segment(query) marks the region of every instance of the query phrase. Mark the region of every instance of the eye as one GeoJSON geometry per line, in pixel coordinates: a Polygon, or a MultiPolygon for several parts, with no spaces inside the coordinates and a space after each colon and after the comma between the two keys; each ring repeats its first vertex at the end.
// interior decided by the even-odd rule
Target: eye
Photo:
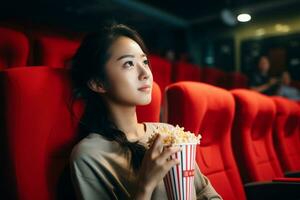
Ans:
{"type": "Polygon", "coordinates": [[[130,68],[134,66],[134,65],[133,61],[128,61],[124,63],[124,67],[126,68],[130,68]]]}
{"type": "Polygon", "coordinates": [[[144,60],[144,64],[147,65],[149,65],[149,61],[148,60],[144,60]]]}

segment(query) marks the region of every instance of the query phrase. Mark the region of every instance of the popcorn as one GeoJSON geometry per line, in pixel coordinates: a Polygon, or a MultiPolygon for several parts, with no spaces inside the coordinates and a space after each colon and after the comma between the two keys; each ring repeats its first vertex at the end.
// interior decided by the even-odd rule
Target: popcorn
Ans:
{"type": "Polygon", "coordinates": [[[164,145],[181,144],[200,144],[201,135],[200,134],[197,136],[189,131],[184,131],[184,128],[177,125],[174,127],[170,128],[166,126],[159,127],[158,126],[154,132],[156,133],[150,137],[148,141],[149,146],[151,145],[156,137],[157,134],[160,134],[162,136],[162,140],[164,145]]]}

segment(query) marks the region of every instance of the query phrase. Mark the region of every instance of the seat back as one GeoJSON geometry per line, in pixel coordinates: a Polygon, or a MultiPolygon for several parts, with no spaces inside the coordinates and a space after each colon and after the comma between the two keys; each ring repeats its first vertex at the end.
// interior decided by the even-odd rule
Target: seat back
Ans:
{"type": "Polygon", "coordinates": [[[139,122],[159,122],[160,120],[160,108],[162,96],[161,95],[161,91],[157,83],[155,82],[153,82],[152,93],[152,99],[150,103],[150,104],[143,106],[137,106],[137,117],[139,122]]]}
{"type": "Polygon", "coordinates": [[[178,62],[174,64],[172,71],[172,78],[173,82],[184,81],[193,81],[200,82],[201,78],[201,70],[199,66],[184,62],[178,62]]]}
{"type": "Polygon", "coordinates": [[[77,48],[79,47],[80,43],[79,41],[69,40],[67,38],[51,36],[35,36],[37,37],[34,44],[34,61],[33,61],[35,65],[42,65],[55,68],[69,68],[71,63],[70,63],[72,58],[76,52],[77,48]]]}
{"type": "Polygon", "coordinates": [[[246,76],[240,73],[236,72],[232,72],[227,74],[226,75],[226,82],[225,82],[227,90],[228,89],[245,88],[249,87],[248,86],[248,80],[246,76]]]}
{"type": "Polygon", "coordinates": [[[13,67],[24,66],[27,64],[28,57],[29,55],[29,43],[27,38],[23,33],[10,29],[2,27],[0,27],[0,70],[13,67]]]}
{"type": "Polygon", "coordinates": [[[226,73],[216,68],[204,67],[206,68],[201,69],[202,73],[202,76],[201,80],[202,82],[217,86],[222,87],[224,88],[225,86],[226,73]]]}
{"type": "MultiPolygon", "coordinates": [[[[71,106],[71,85],[69,79],[68,69],[58,69],[42,66],[40,67],[23,67],[10,69],[0,72],[1,104],[0,115],[1,122],[0,131],[0,177],[1,195],[2,199],[42,200],[51,200],[55,198],[58,185],[63,169],[65,168],[69,158],[69,154],[74,144],[78,141],[77,137],[78,125],[79,120],[84,110],[84,106],[83,102],[78,100],[71,106]]],[[[141,108],[139,112],[146,112],[146,114],[138,113],[142,120],[153,121],[157,120],[158,108],[150,104],[154,111],[154,115],[149,108],[141,108]]],[[[159,98],[152,97],[154,105],[159,105],[159,98]]],[[[154,83],[154,94],[160,94],[158,89],[154,83]]]]}
{"type": "Polygon", "coordinates": [[[227,91],[204,83],[188,82],[180,82],[172,84],[168,87],[166,92],[167,96],[168,112],[168,122],[174,125],[178,124],[188,130],[196,134],[201,134],[202,136],[201,144],[197,148],[196,160],[201,171],[209,178],[217,192],[222,196],[224,200],[238,200],[246,199],[242,184],[233,155],[231,145],[231,127],[234,115],[234,101],[232,95],[227,91]]]}
{"type": "Polygon", "coordinates": [[[171,63],[167,60],[160,57],[156,55],[150,55],[149,58],[151,66],[151,70],[153,75],[154,80],[159,86],[162,91],[163,92],[167,86],[167,85],[171,83],[171,63]]]}
{"type": "Polygon", "coordinates": [[[1,113],[5,121],[0,132],[3,143],[7,146],[6,155],[0,155],[7,158],[6,164],[10,165],[10,174],[5,181],[12,182],[12,188],[6,192],[16,191],[17,199],[23,200],[54,199],[56,190],[56,186],[61,172],[67,163],[68,157],[75,140],[76,132],[78,121],[82,112],[83,104],[79,102],[74,104],[74,111],[78,117],[73,117],[69,110],[69,102],[71,95],[70,84],[68,80],[68,75],[65,70],[56,70],[42,66],[40,67],[23,67],[6,70],[1,73],[1,95],[4,101],[2,105],[1,113]]]}
{"type": "Polygon", "coordinates": [[[244,182],[269,181],[276,177],[281,177],[284,176],[274,149],[272,135],[272,126],[274,122],[276,109],[274,102],[268,97],[256,92],[244,89],[236,89],[231,91],[234,97],[236,104],[234,125],[233,132],[233,143],[235,156],[244,182]]]}
{"type": "Polygon", "coordinates": [[[275,103],[276,107],[276,117],[274,125],[274,147],[283,170],[284,172],[291,171],[300,171],[300,138],[299,134],[300,120],[300,106],[295,102],[282,97],[271,97],[275,103]]]}

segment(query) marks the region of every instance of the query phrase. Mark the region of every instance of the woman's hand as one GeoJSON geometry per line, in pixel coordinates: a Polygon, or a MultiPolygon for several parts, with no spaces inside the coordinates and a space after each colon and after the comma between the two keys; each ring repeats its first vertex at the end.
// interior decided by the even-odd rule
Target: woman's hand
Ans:
{"type": "Polygon", "coordinates": [[[280,82],[279,81],[279,80],[275,78],[271,78],[269,81],[269,85],[272,86],[280,82]]]}
{"type": "Polygon", "coordinates": [[[162,137],[158,134],[155,139],[150,148],[146,152],[139,171],[138,176],[137,184],[138,186],[136,195],[136,199],[150,199],[153,191],[156,186],[161,182],[163,178],[172,167],[180,162],[176,159],[168,159],[172,155],[177,152],[181,150],[179,147],[166,146],[164,147],[162,143],[162,137]]]}

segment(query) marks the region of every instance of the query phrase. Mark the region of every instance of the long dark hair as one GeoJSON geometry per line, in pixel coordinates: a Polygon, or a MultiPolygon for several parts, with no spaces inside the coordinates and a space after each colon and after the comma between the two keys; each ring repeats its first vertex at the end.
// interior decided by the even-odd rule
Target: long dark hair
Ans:
{"type": "Polygon", "coordinates": [[[91,132],[100,134],[109,140],[117,142],[123,147],[127,149],[127,156],[131,155],[130,162],[131,166],[134,170],[138,170],[145,153],[145,147],[137,142],[133,143],[128,141],[125,134],[109,119],[109,112],[103,99],[100,95],[89,88],[87,83],[92,80],[93,80],[97,83],[101,82],[104,86],[107,84],[107,80],[105,68],[106,63],[110,57],[109,53],[109,49],[113,42],[122,36],[128,37],[138,43],[141,48],[146,55],[148,53],[143,41],[136,31],[123,24],[111,24],[113,25],[103,27],[100,31],[89,34],[84,38],[72,61],[70,72],[73,91],[73,95],[75,99],[82,99],[85,104],[85,109],[79,124],[79,129],[80,139],[86,136],[91,132]]]}

